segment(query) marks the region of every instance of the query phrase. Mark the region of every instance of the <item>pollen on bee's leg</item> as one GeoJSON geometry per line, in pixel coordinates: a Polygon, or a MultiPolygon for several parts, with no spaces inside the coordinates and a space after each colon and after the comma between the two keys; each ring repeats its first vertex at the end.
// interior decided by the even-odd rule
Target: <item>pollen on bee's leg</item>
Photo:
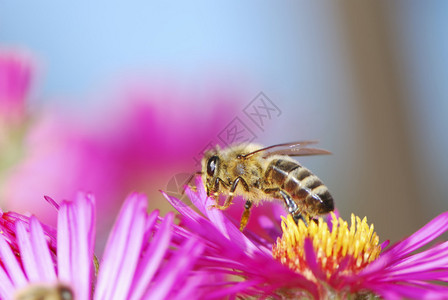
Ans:
{"type": "Polygon", "coordinates": [[[241,232],[244,230],[248,222],[249,218],[250,212],[247,212],[245,211],[242,216],[240,224],[240,228],[239,228],[241,232]]]}
{"type": "Polygon", "coordinates": [[[250,215],[250,210],[252,206],[252,202],[248,201],[246,201],[245,205],[245,209],[242,216],[240,223],[240,231],[242,232],[246,226],[248,222],[250,215]]]}

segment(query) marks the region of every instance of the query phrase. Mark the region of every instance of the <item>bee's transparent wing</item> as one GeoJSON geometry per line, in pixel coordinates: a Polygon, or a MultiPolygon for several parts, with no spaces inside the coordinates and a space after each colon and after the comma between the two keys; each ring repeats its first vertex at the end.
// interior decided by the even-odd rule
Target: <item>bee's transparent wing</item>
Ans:
{"type": "Polygon", "coordinates": [[[315,148],[311,148],[307,146],[318,143],[316,141],[299,141],[290,143],[278,144],[257,150],[242,156],[245,157],[249,157],[257,153],[263,152],[263,157],[266,157],[274,155],[302,156],[313,155],[321,155],[332,154],[328,151],[323,149],[315,148]]]}

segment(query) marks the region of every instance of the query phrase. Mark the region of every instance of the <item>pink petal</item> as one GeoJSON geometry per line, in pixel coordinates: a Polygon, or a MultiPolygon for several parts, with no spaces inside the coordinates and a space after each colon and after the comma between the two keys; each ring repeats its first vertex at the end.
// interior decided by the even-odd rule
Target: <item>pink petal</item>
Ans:
{"type": "Polygon", "coordinates": [[[446,212],[441,214],[432,220],[419,230],[404,240],[396,244],[389,249],[386,250],[384,254],[391,253],[390,255],[402,257],[410,253],[427,244],[438,237],[446,231],[448,230],[448,212],[446,212]]]}
{"type": "Polygon", "coordinates": [[[193,276],[186,282],[182,285],[182,287],[179,292],[175,295],[171,296],[173,300],[180,300],[197,298],[203,298],[202,295],[198,295],[199,288],[202,284],[206,283],[210,275],[210,274],[204,272],[204,273],[197,274],[197,273],[193,276]]]}
{"type": "Polygon", "coordinates": [[[44,196],[44,199],[48,202],[55,208],[57,209],[55,210],[59,210],[60,205],[54,200],[50,197],[48,196],[44,196]]]}
{"type": "Polygon", "coordinates": [[[435,218],[411,236],[402,241],[397,243],[384,251],[378,259],[370,264],[357,275],[363,277],[375,276],[377,274],[381,275],[385,270],[389,270],[390,267],[407,259],[405,256],[430,242],[445,232],[448,228],[448,211],[435,218]]]}
{"type": "Polygon", "coordinates": [[[73,208],[73,213],[78,224],[72,224],[77,226],[72,226],[75,230],[76,238],[77,243],[72,243],[72,246],[76,246],[72,250],[74,261],[72,262],[74,265],[72,277],[73,279],[77,278],[79,280],[73,280],[78,299],[90,299],[91,287],[92,268],[95,236],[95,206],[93,196],[80,194],[77,199],[73,208]]]}
{"type": "Polygon", "coordinates": [[[5,273],[4,269],[0,267],[0,299],[4,299],[7,300],[12,299],[12,296],[15,290],[15,289],[7,274],[5,273]]]}
{"type": "Polygon", "coordinates": [[[3,263],[6,270],[13,282],[15,287],[21,287],[27,284],[27,280],[24,275],[22,270],[16,258],[7,242],[5,241],[4,237],[0,233],[0,262],[3,263]]]}
{"type": "Polygon", "coordinates": [[[443,242],[445,243],[440,244],[429,249],[404,258],[393,266],[398,269],[402,267],[406,267],[410,265],[422,264],[433,261],[439,261],[438,267],[448,267],[446,259],[444,264],[440,259],[445,259],[448,255],[448,242],[443,242]]]}
{"type": "Polygon", "coordinates": [[[145,252],[147,251],[147,248],[151,245],[146,241],[150,241],[153,235],[154,234],[153,229],[156,223],[159,218],[159,210],[155,209],[157,210],[152,211],[152,213],[148,216],[145,229],[145,233],[143,238],[144,244],[142,251],[145,252]]]}
{"type": "MultiPolygon", "coordinates": [[[[163,195],[170,203],[180,214],[189,218],[193,220],[198,220],[202,217],[194,211],[194,210],[187,206],[182,205],[178,205],[180,201],[176,198],[168,195],[165,192],[161,191],[163,195]]],[[[195,193],[190,196],[195,198],[189,198],[192,199],[197,198],[195,193]]]]}
{"type": "Polygon", "coordinates": [[[146,221],[147,212],[146,214],[147,201],[145,197],[137,194],[133,194],[127,198],[120,213],[113,229],[109,237],[98,277],[98,284],[95,293],[95,299],[126,299],[132,282],[134,273],[140,253],[145,232],[146,221]]]}
{"type": "Polygon", "coordinates": [[[231,285],[228,287],[223,287],[218,289],[214,289],[214,290],[207,293],[207,298],[210,299],[222,299],[227,297],[231,295],[234,295],[243,290],[247,290],[248,288],[256,286],[262,283],[262,281],[258,279],[254,279],[250,280],[245,280],[241,282],[236,282],[231,285]]]}
{"type": "Polygon", "coordinates": [[[161,271],[158,278],[159,279],[148,292],[145,297],[145,299],[165,299],[171,291],[175,290],[175,287],[184,280],[178,280],[185,278],[193,265],[196,259],[203,251],[203,245],[199,243],[194,238],[186,242],[181,249],[178,250],[175,255],[161,271]],[[176,269],[176,273],[172,271],[176,269]]]}
{"type": "Polygon", "coordinates": [[[448,281],[448,271],[439,271],[435,270],[429,271],[424,271],[416,272],[404,272],[400,274],[393,274],[384,278],[378,278],[377,282],[378,281],[385,282],[410,282],[415,280],[424,281],[440,281],[444,282],[448,281]]]}
{"type": "Polygon", "coordinates": [[[31,240],[31,244],[34,252],[34,258],[36,262],[40,277],[41,280],[46,281],[52,282],[56,281],[56,275],[53,261],[52,261],[48,246],[42,227],[39,222],[35,217],[31,217],[30,220],[31,240]]]}
{"type": "Polygon", "coordinates": [[[58,262],[59,276],[62,281],[71,283],[72,287],[75,292],[77,298],[84,299],[90,298],[93,255],[95,224],[94,200],[91,196],[80,194],[75,202],[65,202],[61,205],[58,217],[58,262]]]}
{"type": "MultiPolygon", "coordinates": [[[[281,224],[281,220],[277,222],[265,215],[260,215],[262,216],[259,216],[257,221],[258,221],[260,227],[263,228],[264,232],[266,232],[270,239],[271,243],[273,243],[276,241],[277,237],[281,236],[281,227],[278,225],[281,224]]],[[[246,235],[253,240],[256,239],[260,239],[260,237],[256,234],[252,232],[246,232],[246,235]]],[[[280,216],[285,214],[279,213],[279,217],[280,216]]],[[[276,207],[278,206],[274,206],[272,207],[276,207]]]]}
{"type": "Polygon", "coordinates": [[[448,270],[448,253],[441,253],[426,258],[422,258],[419,260],[412,263],[402,264],[398,266],[394,265],[389,267],[389,269],[385,272],[389,276],[393,276],[396,274],[404,274],[402,273],[410,274],[414,272],[430,272],[436,270],[444,270],[442,269],[448,270]]]}
{"type": "Polygon", "coordinates": [[[145,293],[153,277],[161,263],[171,240],[171,233],[170,229],[174,215],[170,213],[165,217],[161,226],[152,240],[149,248],[140,262],[137,270],[135,274],[136,281],[134,283],[131,289],[133,292],[129,299],[141,299],[145,293]]]}
{"type": "Polygon", "coordinates": [[[386,283],[384,284],[375,284],[374,286],[368,287],[376,293],[381,295],[387,299],[401,299],[405,298],[410,299],[445,299],[448,292],[448,287],[433,286],[434,289],[430,289],[427,287],[419,287],[406,284],[386,283]]]}
{"type": "Polygon", "coordinates": [[[74,222],[74,220],[70,220],[69,213],[69,204],[63,202],[59,209],[58,213],[57,236],[57,249],[58,271],[58,275],[59,279],[63,282],[71,282],[72,278],[72,269],[71,271],[72,263],[70,250],[72,246],[70,242],[75,242],[70,239],[70,227],[74,222]]]}
{"type": "Polygon", "coordinates": [[[26,274],[30,282],[35,282],[40,281],[40,278],[38,268],[37,261],[34,256],[35,255],[30,238],[29,233],[26,229],[23,221],[18,220],[16,223],[16,228],[17,238],[22,259],[22,263],[26,272],[26,274]]]}

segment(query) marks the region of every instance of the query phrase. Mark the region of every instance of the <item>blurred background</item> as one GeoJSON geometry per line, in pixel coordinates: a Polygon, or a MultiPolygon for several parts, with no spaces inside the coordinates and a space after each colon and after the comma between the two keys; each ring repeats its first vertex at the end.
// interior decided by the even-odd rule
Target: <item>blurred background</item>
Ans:
{"type": "Polygon", "coordinates": [[[188,174],[198,169],[196,161],[209,144],[248,140],[267,145],[296,140],[318,139],[321,147],[334,152],[330,156],[299,159],[326,183],[332,192],[341,216],[348,219],[352,212],[373,222],[380,238],[395,241],[413,232],[438,214],[448,209],[448,160],[444,158],[448,150],[448,84],[448,38],[446,34],[448,3],[443,1],[419,1],[321,2],[291,1],[279,3],[263,1],[212,3],[205,1],[182,3],[89,1],[63,2],[47,0],[35,2],[0,1],[0,45],[6,70],[0,76],[0,103],[3,107],[0,135],[0,201],[2,208],[33,212],[52,222],[53,210],[47,208],[42,195],[50,195],[57,200],[73,198],[79,188],[97,194],[101,218],[114,215],[126,195],[134,189],[149,195],[151,208],[160,208],[164,214],[169,208],[161,198],[159,190],[176,191],[188,174]]]}

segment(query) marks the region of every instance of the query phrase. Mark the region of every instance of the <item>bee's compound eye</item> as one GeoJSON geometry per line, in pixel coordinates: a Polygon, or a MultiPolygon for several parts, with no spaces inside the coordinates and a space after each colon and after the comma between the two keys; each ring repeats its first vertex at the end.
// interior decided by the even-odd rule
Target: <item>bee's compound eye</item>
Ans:
{"type": "Polygon", "coordinates": [[[207,173],[209,176],[213,176],[216,170],[217,165],[219,158],[217,156],[213,156],[208,160],[207,165],[207,173]]]}

